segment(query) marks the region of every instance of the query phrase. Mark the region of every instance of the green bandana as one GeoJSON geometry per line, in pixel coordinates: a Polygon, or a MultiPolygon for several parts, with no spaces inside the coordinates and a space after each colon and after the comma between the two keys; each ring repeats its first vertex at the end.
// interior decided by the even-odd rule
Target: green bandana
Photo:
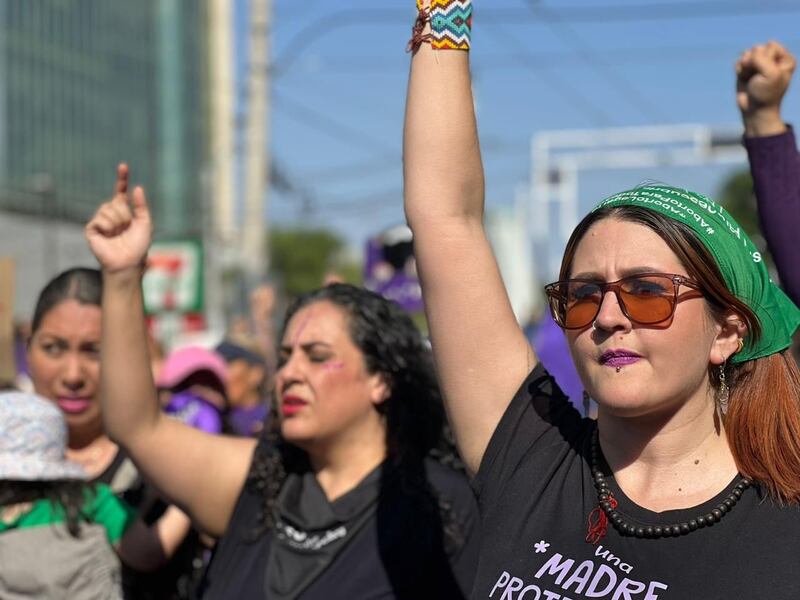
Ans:
{"type": "Polygon", "coordinates": [[[650,209],[689,226],[715,258],[729,289],[756,313],[762,328],[762,335],[758,342],[746,336],[744,349],[730,358],[732,363],[738,363],[766,356],[783,350],[791,346],[791,337],[800,324],[800,310],[770,278],[762,257],[750,239],[725,209],[707,197],[690,191],[661,185],[651,185],[615,194],[599,203],[595,209],[617,206],[638,206],[650,209]]]}

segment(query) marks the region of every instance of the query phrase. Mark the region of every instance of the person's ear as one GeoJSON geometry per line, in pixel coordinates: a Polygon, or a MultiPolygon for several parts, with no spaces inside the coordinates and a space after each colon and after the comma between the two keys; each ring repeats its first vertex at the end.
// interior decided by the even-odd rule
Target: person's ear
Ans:
{"type": "Polygon", "coordinates": [[[371,383],[371,390],[370,395],[372,403],[376,406],[383,404],[388,399],[391,394],[391,388],[387,382],[386,377],[382,374],[375,374],[370,377],[371,383]]]}
{"type": "Polygon", "coordinates": [[[721,365],[731,358],[736,353],[742,350],[744,338],[747,334],[747,326],[741,316],[737,313],[730,311],[718,324],[718,332],[712,346],[709,358],[709,362],[714,365],[721,365]]]}

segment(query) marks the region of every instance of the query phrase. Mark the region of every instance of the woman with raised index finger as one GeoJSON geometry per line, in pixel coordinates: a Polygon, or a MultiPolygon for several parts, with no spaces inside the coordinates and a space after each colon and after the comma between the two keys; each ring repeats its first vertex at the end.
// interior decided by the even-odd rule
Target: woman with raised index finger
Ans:
{"type": "Polygon", "coordinates": [[[482,548],[472,598],[668,599],[749,597],[796,598],[800,590],[797,562],[800,541],[800,375],[787,350],[800,320],[800,311],[771,281],[753,245],[723,208],[697,193],[662,185],[627,190],[603,201],[578,224],[565,251],[558,282],[546,286],[553,318],[563,328],[582,383],[599,405],[598,420],[581,419],[538,360],[516,323],[482,224],[484,184],[471,89],[468,52],[472,10],[470,2],[419,1],[419,17],[414,29],[404,142],[405,210],[411,227],[439,378],[462,456],[474,475],[482,522],[482,548]]]}
{"type": "Polygon", "coordinates": [[[288,310],[280,340],[275,412],[259,440],[209,435],[162,415],[149,369],[141,290],[141,264],[149,246],[152,226],[143,189],[127,194],[127,169],[122,166],[114,198],[101,206],[87,227],[87,240],[102,266],[104,280],[102,358],[103,415],[109,432],[129,453],[143,473],[172,500],[185,509],[199,528],[220,540],[204,581],[203,598],[321,599],[326,598],[462,598],[470,591],[477,552],[477,509],[465,478],[444,464],[452,459],[443,438],[443,414],[438,390],[423,339],[409,317],[398,306],[366,290],[338,283],[300,296],[288,310]]]}

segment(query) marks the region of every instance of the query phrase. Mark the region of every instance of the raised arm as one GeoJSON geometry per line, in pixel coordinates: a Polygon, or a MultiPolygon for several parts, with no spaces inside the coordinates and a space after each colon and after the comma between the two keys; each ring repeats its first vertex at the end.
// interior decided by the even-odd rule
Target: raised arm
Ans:
{"type": "Polygon", "coordinates": [[[792,130],[787,127],[781,116],[781,104],[796,65],[796,60],[787,49],[775,41],[747,49],[736,63],[737,83],[737,102],[741,112],[745,129],[745,146],[747,150],[757,199],[761,227],[775,261],[783,288],[795,302],[800,302],[800,265],[797,260],[796,232],[800,229],[800,159],[792,130]]]}
{"type": "Polygon", "coordinates": [[[212,535],[218,536],[224,533],[247,473],[255,444],[253,440],[214,436],[196,430],[164,415],[160,409],[152,376],[148,354],[141,284],[143,266],[151,240],[152,224],[144,192],[138,186],[128,198],[128,167],[120,164],[114,197],[100,207],[86,227],[87,240],[103,271],[101,363],[101,396],[104,422],[108,435],[125,448],[143,474],[171,500],[186,510],[197,526],[212,535]]]}
{"type": "Polygon", "coordinates": [[[495,259],[483,226],[484,180],[472,97],[468,51],[434,50],[424,42],[413,55],[408,91],[404,136],[405,213],[414,237],[414,246],[437,369],[460,452],[470,470],[476,472],[492,434],[511,399],[535,363],[533,352],[516,321],[495,259]]]}

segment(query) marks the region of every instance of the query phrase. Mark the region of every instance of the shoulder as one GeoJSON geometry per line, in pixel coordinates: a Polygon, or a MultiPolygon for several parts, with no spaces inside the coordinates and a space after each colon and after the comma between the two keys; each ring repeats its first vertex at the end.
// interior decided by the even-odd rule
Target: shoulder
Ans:
{"type": "Polygon", "coordinates": [[[515,462],[531,451],[538,450],[554,444],[571,441],[582,434],[586,421],[569,400],[549,372],[539,363],[531,372],[517,391],[497,426],[487,448],[478,472],[478,476],[491,465],[499,460],[515,462]]]}
{"type": "Polygon", "coordinates": [[[125,502],[116,496],[109,485],[102,483],[97,483],[93,485],[87,485],[85,492],[86,503],[88,510],[95,510],[99,508],[107,506],[120,507],[125,506],[125,502]]]}
{"type": "Polygon", "coordinates": [[[103,526],[107,531],[109,542],[114,543],[119,539],[136,518],[136,511],[124,501],[116,496],[110,486],[103,484],[96,484],[91,495],[87,494],[88,502],[84,510],[90,522],[103,526]]]}
{"type": "Polygon", "coordinates": [[[142,485],[142,481],[139,475],[138,469],[122,448],[118,448],[117,453],[107,468],[99,475],[92,480],[93,483],[105,484],[109,486],[114,494],[122,495],[130,490],[138,488],[142,485]]]}
{"type": "Polygon", "coordinates": [[[478,509],[477,500],[466,475],[433,459],[427,458],[425,463],[425,467],[427,480],[432,489],[437,496],[452,506],[456,513],[460,514],[462,520],[466,519],[471,521],[473,516],[477,519],[478,509]]]}
{"type": "Polygon", "coordinates": [[[275,494],[279,491],[274,489],[276,474],[285,472],[282,467],[283,457],[279,446],[266,435],[262,435],[257,438],[252,456],[247,477],[239,493],[231,519],[229,529],[239,529],[243,527],[248,530],[252,530],[257,517],[263,511],[267,493],[268,495],[271,489],[275,494]]]}
{"type": "Polygon", "coordinates": [[[448,497],[453,496],[459,496],[464,493],[472,493],[466,475],[432,458],[426,458],[425,463],[425,468],[427,480],[434,490],[440,494],[448,497]]]}

